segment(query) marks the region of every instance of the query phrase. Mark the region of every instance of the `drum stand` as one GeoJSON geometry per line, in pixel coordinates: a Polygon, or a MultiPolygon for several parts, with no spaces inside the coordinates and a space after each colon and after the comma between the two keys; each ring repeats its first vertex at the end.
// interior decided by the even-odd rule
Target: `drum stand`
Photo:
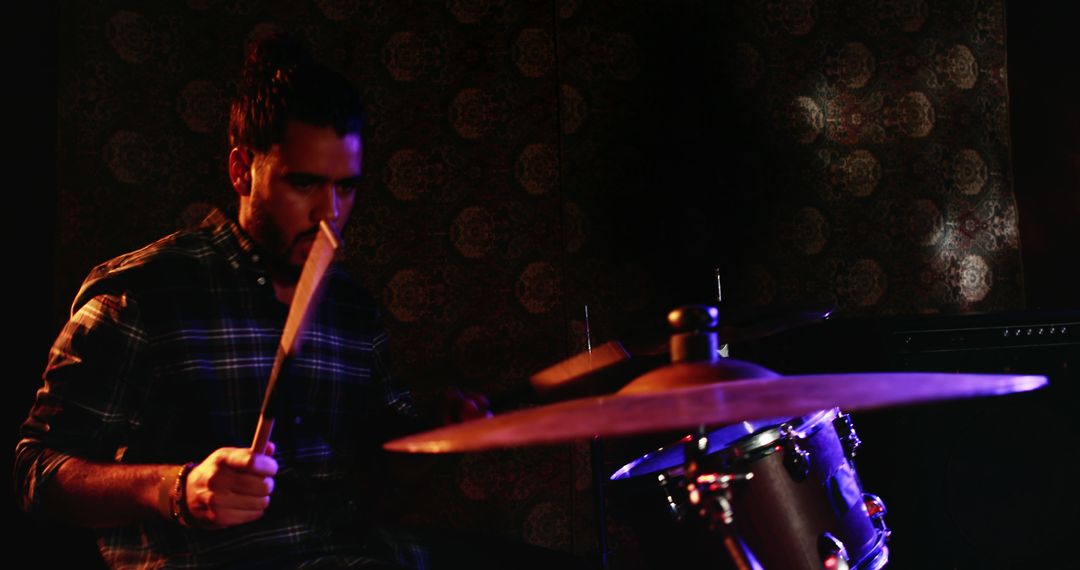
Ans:
{"type": "Polygon", "coordinates": [[[696,436],[685,444],[685,455],[686,459],[684,479],[681,483],[685,488],[690,504],[696,509],[696,514],[704,520],[709,532],[718,533],[722,538],[723,543],[737,570],[764,570],[738,532],[732,505],[735,485],[753,478],[753,473],[720,473],[701,468],[708,448],[708,440],[705,427],[701,425],[696,436]]]}

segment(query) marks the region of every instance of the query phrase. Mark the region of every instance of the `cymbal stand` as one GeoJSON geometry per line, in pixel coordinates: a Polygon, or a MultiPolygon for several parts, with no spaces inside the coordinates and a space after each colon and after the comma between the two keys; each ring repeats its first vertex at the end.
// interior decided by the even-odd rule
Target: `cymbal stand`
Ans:
{"type": "MultiPolygon", "coordinates": [[[[605,489],[606,477],[603,471],[603,443],[599,437],[595,437],[590,440],[590,461],[596,522],[596,529],[598,545],[598,569],[603,570],[608,570],[609,566],[607,538],[607,526],[605,489]]],[[[584,331],[587,355],[589,355],[591,368],[592,347],[588,305],[584,304],[584,331]]]]}
{"type": "MultiPolygon", "coordinates": [[[[732,504],[735,484],[751,479],[754,473],[729,473],[703,467],[707,459],[708,441],[706,426],[700,425],[695,436],[685,443],[685,461],[684,476],[680,483],[684,487],[692,509],[706,522],[709,532],[718,532],[737,570],[762,570],[761,565],[738,533],[732,504]]],[[[672,310],[667,319],[675,332],[671,339],[672,362],[715,362],[721,357],[718,335],[713,330],[718,324],[718,308],[696,305],[691,305],[672,310]]],[[[721,295],[718,276],[718,300],[721,295]]]]}
{"type": "Polygon", "coordinates": [[[692,509],[696,509],[696,513],[707,525],[709,532],[719,533],[726,549],[737,570],[763,570],[752,551],[739,534],[736,526],[733,505],[734,485],[753,478],[753,473],[725,473],[702,467],[708,450],[708,438],[704,426],[700,426],[696,436],[686,443],[686,462],[683,483],[692,509]]]}
{"type": "MultiPolygon", "coordinates": [[[[716,298],[718,306],[722,306],[723,301],[721,281],[721,268],[716,266],[715,271],[717,294],[716,298]]],[[[723,344],[719,346],[718,351],[719,356],[726,358],[730,357],[730,350],[728,344],[723,344]]]]}
{"type": "Polygon", "coordinates": [[[608,570],[609,566],[607,538],[607,524],[605,491],[606,477],[603,471],[603,443],[599,437],[594,437],[590,442],[590,455],[596,524],[596,528],[598,544],[598,567],[602,570],[608,570]]]}

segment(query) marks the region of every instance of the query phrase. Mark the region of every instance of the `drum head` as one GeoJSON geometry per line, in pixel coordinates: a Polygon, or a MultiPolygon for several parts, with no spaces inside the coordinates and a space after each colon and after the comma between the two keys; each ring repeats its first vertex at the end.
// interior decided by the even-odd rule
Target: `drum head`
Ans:
{"type": "MultiPolygon", "coordinates": [[[[653,474],[683,465],[685,461],[684,444],[692,437],[688,435],[683,439],[644,455],[626,464],[610,476],[610,480],[619,480],[653,474]]],[[[734,446],[743,439],[772,429],[788,421],[790,418],[772,418],[760,420],[747,421],[726,426],[708,433],[708,447],[707,454],[712,454],[734,446]]]]}
{"type": "MultiPolygon", "coordinates": [[[[708,446],[706,454],[710,455],[732,448],[740,448],[740,452],[748,452],[771,444],[780,438],[779,426],[786,423],[793,428],[799,437],[808,437],[817,431],[823,422],[831,421],[840,410],[833,408],[794,418],[774,418],[745,421],[723,427],[708,433],[708,446]]],[[[610,480],[614,481],[658,473],[682,466],[685,462],[684,444],[692,437],[689,435],[674,443],[647,454],[626,464],[611,475],[610,480]]]]}

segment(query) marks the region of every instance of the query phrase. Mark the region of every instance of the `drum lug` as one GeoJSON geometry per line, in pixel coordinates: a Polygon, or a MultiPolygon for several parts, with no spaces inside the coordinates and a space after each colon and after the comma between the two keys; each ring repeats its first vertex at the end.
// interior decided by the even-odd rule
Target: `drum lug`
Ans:
{"type": "Polygon", "coordinates": [[[658,482],[665,496],[669,513],[675,521],[680,522],[684,519],[684,510],[675,499],[672,487],[679,487],[680,483],[671,481],[666,475],[662,473],[658,475],[658,482]]]}
{"type": "Polygon", "coordinates": [[[834,428],[839,438],[845,453],[849,460],[854,460],[858,448],[862,443],[855,430],[850,415],[840,412],[833,422],[834,428]]]}
{"type": "Polygon", "coordinates": [[[788,471],[790,476],[796,481],[804,481],[809,474],[810,470],[810,453],[799,446],[798,439],[790,425],[784,424],[782,427],[784,456],[783,461],[785,467],[788,471]]]}
{"type": "Polygon", "coordinates": [[[891,532],[885,524],[884,518],[887,513],[887,509],[881,498],[876,495],[869,493],[863,493],[864,506],[871,521],[883,534],[886,540],[891,537],[891,532]]]}
{"type": "Polygon", "coordinates": [[[874,521],[882,520],[887,513],[887,509],[883,501],[879,496],[869,493],[863,493],[863,500],[866,507],[869,518],[874,521]]]}
{"type": "Polygon", "coordinates": [[[850,560],[845,546],[842,541],[829,532],[825,532],[819,538],[818,545],[819,555],[821,556],[823,567],[829,570],[849,570],[849,566],[850,560]]]}

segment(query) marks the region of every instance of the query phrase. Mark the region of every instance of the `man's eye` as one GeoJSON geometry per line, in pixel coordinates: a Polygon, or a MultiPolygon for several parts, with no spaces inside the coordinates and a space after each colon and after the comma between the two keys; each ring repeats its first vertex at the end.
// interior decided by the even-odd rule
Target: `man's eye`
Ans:
{"type": "Polygon", "coordinates": [[[297,190],[305,193],[309,193],[318,190],[322,183],[322,181],[308,178],[297,178],[289,180],[289,183],[297,190]]]}
{"type": "Polygon", "coordinates": [[[353,195],[358,191],[359,187],[359,181],[344,181],[337,184],[337,190],[339,194],[344,195],[353,195]]]}

